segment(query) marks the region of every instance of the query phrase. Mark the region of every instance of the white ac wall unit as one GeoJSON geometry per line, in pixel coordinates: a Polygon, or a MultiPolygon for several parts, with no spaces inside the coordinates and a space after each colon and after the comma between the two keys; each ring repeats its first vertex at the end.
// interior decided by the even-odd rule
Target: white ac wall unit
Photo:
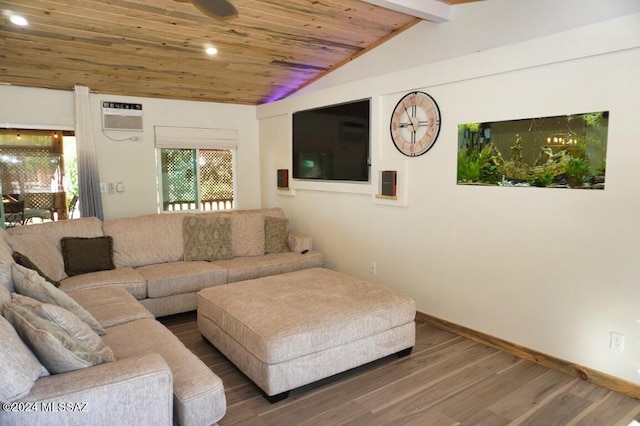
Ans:
{"type": "Polygon", "coordinates": [[[143,117],[142,104],[103,101],[102,104],[102,126],[103,130],[143,131],[142,118],[143,117]]]}

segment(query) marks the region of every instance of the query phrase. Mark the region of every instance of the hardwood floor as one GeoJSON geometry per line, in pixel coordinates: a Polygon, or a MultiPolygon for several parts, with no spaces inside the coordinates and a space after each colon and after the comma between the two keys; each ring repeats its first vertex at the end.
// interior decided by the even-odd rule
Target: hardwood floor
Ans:
{"type": "Polygon", "coordinates": [[[265,400],[257,387],[198,333],[195,312],[160,319],[179,339],[223,380],[227,399],[227,412],[220,425],[506,425],[575,425],[626,426],[635,419],[640,421],[640,401],[482,345],[421,321],[417,322],[416,345],[411,355],[403,358],[392,356],[292,391],[288,399],[272,405],[265,400]]]}

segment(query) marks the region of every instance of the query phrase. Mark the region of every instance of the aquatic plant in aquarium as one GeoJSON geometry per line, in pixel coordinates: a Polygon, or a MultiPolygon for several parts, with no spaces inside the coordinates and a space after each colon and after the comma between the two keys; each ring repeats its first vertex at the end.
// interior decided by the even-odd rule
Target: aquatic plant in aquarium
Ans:
{"type": "Polygon", "coordinates": [[[592,189],[605,189],[606,155],[609,111],[483,123],[468,123],[458,125],[458,148],[457,183],[465,185],[533,186],[540,187],[592,189]]]}

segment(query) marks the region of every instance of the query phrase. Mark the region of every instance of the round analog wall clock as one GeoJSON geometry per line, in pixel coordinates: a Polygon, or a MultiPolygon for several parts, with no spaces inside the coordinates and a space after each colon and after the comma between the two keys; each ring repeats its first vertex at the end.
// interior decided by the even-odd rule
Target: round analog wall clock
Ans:
{"type": "Polygon", "coordinates": [[[441,124],[439,107],[433,98],[424,92],[415,91],[405,95],[398,103],[394,109],[390,121],[390,129],[391,137],[395,146],[402,154],[412,157],[422,155],[432,148],[439,134],[441,124]]]}

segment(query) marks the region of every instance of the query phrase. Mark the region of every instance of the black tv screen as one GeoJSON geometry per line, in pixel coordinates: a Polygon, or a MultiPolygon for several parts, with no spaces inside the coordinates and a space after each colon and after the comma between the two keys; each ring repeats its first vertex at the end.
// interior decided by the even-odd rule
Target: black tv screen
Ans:
{"type": "Polygon", "coordinates": [[[293,113],[293,160],[293,178],[298,179],[368,182],[370,163],[369,157],[370,135],[370,100],[366,99],[347,103],[300,111],[293,113]]]}

